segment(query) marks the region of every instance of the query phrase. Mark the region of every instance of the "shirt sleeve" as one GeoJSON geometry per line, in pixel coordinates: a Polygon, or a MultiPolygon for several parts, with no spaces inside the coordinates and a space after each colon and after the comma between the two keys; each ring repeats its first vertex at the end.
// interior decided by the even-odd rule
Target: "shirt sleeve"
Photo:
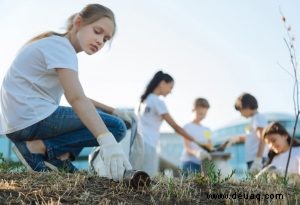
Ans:
{"type": "Polygon", "coordinates": [[[67,39],[66,39],[62,37],[49,37],[48,39],[44,41],[40,48],[41,51],[44,57],[47,69],[61,68],[65,68],[73,70],[77,72],[78,70],[78,62],[76,53],[74,49],[67,39]]]}
{"type": "Polygon", "coordinates": [[[164,101],[160,99],[159,98],[155,104],[155,108],[160,116],[161,115],[168,113],[168,110],[166,105],[164,101]]]}
{"type": "Polygon", "coordinates": [[[256,126],[262,128],[266,127],[268,123],[266,119],[263,115],[259,114],[257,115],[255,121],[256,119],[256,126]]]}

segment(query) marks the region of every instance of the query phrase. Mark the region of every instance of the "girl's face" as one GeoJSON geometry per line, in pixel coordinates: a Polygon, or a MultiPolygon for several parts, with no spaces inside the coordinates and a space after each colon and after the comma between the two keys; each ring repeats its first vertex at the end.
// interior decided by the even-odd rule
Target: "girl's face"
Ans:
{"type": "Polygon", "coordinates": [[[208,108],[202,107],[197,107],[192,111],[194,111],[196,116],[195,117],[197,121],[201,121],[202,120],[206,117],[208,110],[208,108]]]}
{"type": "Polygon", "coordinates": [[[164,81],[161,81],[159,85],[160,87],[160,94],[164,96],[166,96],[170,93],[171,93],[172,90],[174,86],[174,82],[167,82],[163,80],[164,81]]]}
{"type": "Polygon", "coordinates": [[[289,147],[289,145],[287,141],[288,136],[286,135],[274,134],[270,134],[266,136],[265,141],[269,146],[275,153],[281,153],[287,151],[289,147]]]}
{"type": "Polygon", "coordinates": [[[243,117],[248,118],[252,116],[253,110],[252,110],[248,108],[242,108],[244,109],[240,109],[240,112],[243,117]]]}
{"type": "Polygon", "coordinates": [[[79,16],[79,20],[75,22],[75,26],[77,27],[77,31],[76,35],[77,39],[79,46],[78,44],[77,52],[83,51],[88,54],[91,55],[101,50],[107,41],[111,39],[115,29],[114,24],[109,18],[105,17],[102,18],[90,24],[84,25],[82,25],[82,21],[80,17],[79,16]]]}

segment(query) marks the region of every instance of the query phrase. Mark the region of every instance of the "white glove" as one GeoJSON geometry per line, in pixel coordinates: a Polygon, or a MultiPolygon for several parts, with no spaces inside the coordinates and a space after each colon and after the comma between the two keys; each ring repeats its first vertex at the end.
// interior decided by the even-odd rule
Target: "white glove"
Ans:
{"type": "Polygon", "coordinates": [[[136,120],[137,118],[134,112],[126,109],[122,109],[116,108],[113,112],[113,114],[119,117],[123,120],[127,122],[131,125],[132,121],[132,117],[133,118],[136,120]]]}
{"type": "Polygon", "coordinates": [[[204,149],[200,148],[199,148],[196,153],[196,157],[201,160],[207,159],[210,160],[212,159],[211,155],[206,151],[204,149]]]}
{"type": "Polygon", "coordinates": [[[262,162],[262,158],[260,157],[256,157],[256,158],[253,162],[250,168],[250,171],[256,171],[256,172],[261,170],[263,165],[262,162]]]}
{"type": "Polygon", "coordinates": [[[100,146],[100,150],[99,154],[104,163],[106,171],[107,176],[109,179],[113,179],[115,181],[122,181],[123,179],[123,175],[125,170],[131,170],[132,168],[131,164],[130,163],[126,157],[123,151],[123,149],[121,145],[117,143],[112,133],[108,132],[103,134],[102,134],[97,137],[97,140],[100,146]]]}

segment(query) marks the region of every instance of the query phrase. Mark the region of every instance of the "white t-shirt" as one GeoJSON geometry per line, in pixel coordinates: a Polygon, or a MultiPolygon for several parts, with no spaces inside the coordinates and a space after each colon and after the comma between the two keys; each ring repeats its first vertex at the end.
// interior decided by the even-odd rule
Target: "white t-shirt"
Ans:
{"type": "MultiPolygon", "coordinates": [[[[200,142],[206,144],[211,136],[211,131],[209,128],[202,125],[196,124],[192,122],[185,124],[183,128],[189,135],[190,135],[196,139],[200,142]]],[[[184,162],[192,162],[197,164],[201,164],[201,160],[200,160],[194,156],[187,153],[186,149],[183,149],[183,151],[181,157],[181,161],[184,162]]],[[[190,147],[195,150],[196,150],[200,149],[198,145],[197,146],[194,142],[190,142],[190,147]]]]}
{"type": "Polygon", "coordinates": [[[1,88],[0,95],[0,134],[8,134],[25,128],[38,122],[52,114],[57,108],[64,91],[58,79],[58,75],[54,68],[64,68],[71,69],[77,72],[78,70],[78,62],[76,52],[67,38],[58,36],[50,36],[26,45],[22,48],[11,65],[5,76],[1,88]]]}
{"type": "MultiPolygon", "coordinates": [[[[260,127],[261,128],[262,128],[266,127],[268,123],[264,116],[258,112],[252,117],[250,127],[249,125],[250,131],[249,129],[250,133],[246,135],[245,148],[246,162],[252,161],[255,160],[259,145],[260,140],[256,134],[256,129],[260,127]]],[[[266,156],[267,152],[267,146],[265,146],[264,153],[263,157],[264,156],[266,156]]]]}
{"type": "MultiPolygon", "coordinates": [[[[288,173],[300,174],[300,148],[299,146],[297,147],[292,147],[292,150],[289,165],[288,169],[288,173]]],[[[286,168],[286,164],[288,159],[289,151],[289,150],[285,152],[277,155],[274,157],[270,165],[271,165],[275,166],[277,170],[284,172],[286,168]]]]}
{"type": "Polygon", "coordinates": [[[151,93],[148,96],[140,106],[140,110],[138,113],[139,127],[139,131],[141,132],[145,142],[154,147],[158,144],[158,142],[160,134],[160,127],[162,123],[163,117],[162,119],[162,115],[168,113],[168,111],[165,103],[160,97],[156,95],[151,93]]]}

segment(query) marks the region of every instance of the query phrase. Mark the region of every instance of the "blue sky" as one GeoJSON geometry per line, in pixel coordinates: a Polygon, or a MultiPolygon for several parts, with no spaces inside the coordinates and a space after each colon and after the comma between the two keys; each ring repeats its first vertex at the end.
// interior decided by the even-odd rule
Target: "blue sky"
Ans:
{"type": "MultiPolygon", "coordinates": [[[[217,128],[239,117],[239,113],[234,110],[233,105],[236,98],[241,92],[250,92],[258,99],[261,112],[285,112],[293,114],[292,88],[293,80],[278,64],[292,72],[288,52],[283,40],[285,32],[279,11],[280,7],[291,26],[296,38],[296,49],[300,47],[297,37],[300,37],[299,18],[300,1],[294,0],[247,0],[243,1],[237,0],[220,1],[216,0],[150,0],[112,0],[94,1],[54,0],[50,1],[26,0],[1,0],[0,5],[0,23],[1,27],[0,50],[0,81],[19,48],[31,37],[46,30],[62,31],[67,18],[88,3],[98,2],[111,8],[115,13],[118,27],[116,35],[111,45],[93,56],[89,56],[83,53],[79,54],[80,78],[86,93],[90,97],[115,107],[135,107],[146,85],[155,72],[160,69],[172,75],[175,80],[175,86],[173,92],[165,99],[171,114],[178,123],[182,125],[190,120],[193,100],[197,97],[206,97],[212,106],[204,123],[212,128],[217,128]]],[[[164,124],[161,131],[170,131],[170,127],[164,124]]],[[[67,104],[64,99],[61,104],[67,104]]]]}

